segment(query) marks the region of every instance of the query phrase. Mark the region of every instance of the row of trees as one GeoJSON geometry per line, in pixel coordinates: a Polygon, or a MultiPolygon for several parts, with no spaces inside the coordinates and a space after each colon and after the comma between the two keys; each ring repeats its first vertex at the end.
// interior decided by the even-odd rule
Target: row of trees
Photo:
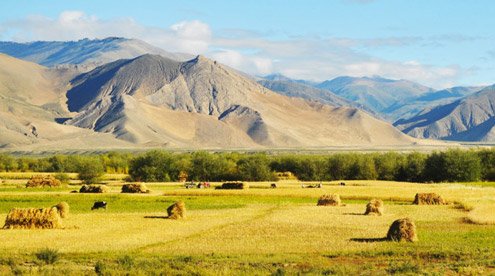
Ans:
{"type": "Polygon", "coordinates": [[[148,182],[161,181],[178,181],[180,175],[187,175],[187,180],[208,181],[241,180],[246,181],[271,181],[276,179],[275,172],[291,172],[300,180],[313,181],[350,179],[385,180],[420,182],[468,181],[495,180],[495,150],[490,149],[478,150],[465,150],[453,149],[448,151],[428,153],[400,153],[396,152],[378,153],[341,153],[322,155],[309,155],[293,154],[271,155],[263,153],[211,153],[202,151],[190,153],[174,153],[163,151],[152,151],[136,156],[126,153],[109,153],[98,155],[59,155],[41,158],[17,158],[7,155],[0,155],[0,171],[80,172],[84,171],[90,174],[94,171],[112,173],[129,173],[131,180],[148,182]]]}

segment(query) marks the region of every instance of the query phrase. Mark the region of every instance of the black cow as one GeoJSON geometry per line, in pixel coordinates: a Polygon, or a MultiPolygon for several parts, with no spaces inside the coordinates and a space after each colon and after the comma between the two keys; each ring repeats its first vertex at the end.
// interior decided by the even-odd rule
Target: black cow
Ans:
{"type": "Polygon", "coordinates": [[[274,183],[272,183],[271,186],[271,188],[277,188],[277,185],[274,183]]]}
{"type": "Polygon", "coordinates": [[[103,201],[98,201],[96,202],[95,202],[92,208],[91,209],[91,210],[98,209],[102,208],[106,210],[107,206],[107,202],[103,201]]]}
{"type": "Polygon", "coordinates": [[[347,184],[344,182],[340,182],[341,187],[342,186],[345,186],[347,184]]]}

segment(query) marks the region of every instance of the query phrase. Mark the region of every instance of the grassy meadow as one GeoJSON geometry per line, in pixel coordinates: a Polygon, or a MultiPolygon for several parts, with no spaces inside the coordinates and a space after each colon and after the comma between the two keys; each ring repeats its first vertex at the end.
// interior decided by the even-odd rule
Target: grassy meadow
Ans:
{"type": "Polygon", "coordinates": [[[63,188],[24,188],[20,174],[10,179],[5,175],[0,175],[3,180],[0,186],[0,218],[4,219],[12,207],[50,207],[63,200],[70,205],[70,216],[63,220],[64,229],[48,230],[0,230],[0,274],[36,274],[57,275],[61,274],[142,275],[156,274],[211,275],[277,275],[292,274],[327,275],[446,274],[495,274],[495,187],[470,183],[421,184],[379,181],[346,181],[346,186],[341,186],[336,182],[323,182],[323,189],[303,189],[300,182],[282,181],[277,183],[278,188],[270,189],[270,182],[252,182],[247,190],[186,189],[179,183],[147,183],[150,194],[120,194],[123,177],[106,176],[111,192],[103,194],[70,193],[81,186],[76,181],[63,188]],[[393,220],[409,216],[415,221],[420,241],[413,243],[401,243],[381,241],[393,220]],[[411,204],[416,192],[436,192],[451,204],[438,206],[417,206],[411,204]],[[188,218],[178,221],[166,219],[166,208],[177,200],[185,201],[188,218]],[[372,198],[380,198],[386,203],[384,216],[364,216],[365,205],[372,198]],[[318,196],[330,193],[339,194],[346,205],[339,207],[316,206],[318,196]],[[101,200],[108,201],[108,210],[91,210],[92,202],[101,200]]]}

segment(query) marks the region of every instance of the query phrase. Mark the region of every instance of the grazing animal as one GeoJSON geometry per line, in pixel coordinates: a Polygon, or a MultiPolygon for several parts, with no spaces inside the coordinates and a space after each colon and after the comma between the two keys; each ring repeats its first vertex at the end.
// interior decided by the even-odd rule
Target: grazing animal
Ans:
{"type": "Polygon", "coordinates": [[[345,186],[347,184],[344,182],[340,182],[340,186],[345,186]]]}
{"type": "Polygon", "coordinates": [[[186,189],[194,188],[197,186],[194,184],[195,183],[191,181],[190,183],[187,183],[184,185],[186,189]]]}
{"type": "Polygon", "coordinates": [[[274,183],[272,183],[271,186],[271,188],[277,188],[277,185],[274,183]]]}
{"type": "Polygon", "coordinates": [[[92,210],[98,209],[102,208],[106,210],[107,208],[107,202],[103,201],[98,201],[94,203],[91,209],[92,210]]]}

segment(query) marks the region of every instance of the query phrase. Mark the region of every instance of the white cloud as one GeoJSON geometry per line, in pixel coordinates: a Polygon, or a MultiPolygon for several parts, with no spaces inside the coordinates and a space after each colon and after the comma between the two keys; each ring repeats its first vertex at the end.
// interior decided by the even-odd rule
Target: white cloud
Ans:
{"type": "Polygon", "coordinates": [[[1,39],[11,39],[17,41],[50,40],[76,40],[86,38],[103,38],[111,36],[134,38],[141,39],[149,43],[173,52],[183,52],[187,53],[198,54],[207,52],[212,33],[208,25],[199,21],[184,21],[173,25],[168,28],[163,28],[144,26],[136,22],[131,18],[122,18],[111,20],[102,20],[94,16],[90,16],[80,11],[63,11],[56,20],[54,19],[42,16],[30,16],[23,20],[11,21],[3,23],[2,26],[6,31],[0,33],[1,39]]]}
{"type": "Polygon", "coordinates": [[[299,37],[274,40],[257,33],[244,30],[227,30],[214,34],[208,24],[197,20],[179,22],[164,28],[145,26],[130,18],[120,18],[109,20],[103,20],[79,11],[64,11],[55,19],[42,16],[31,16],[21,20],[4,22],[0,23],[0,39],[22,41],[45,40],[75,40],[85,38],[102,38],[110,36],[118,36],[140,39],[171,52],[180,52],[206,55],[232,67],[250,74],[261,75],[278,72],[293,78],[321,81],[343,75],[358,76],[380,75],[384,77],[400,79],[404,78],[437,88],[441,88],[456,82],[464,72],[457,66],[436,66],[420,63],[414,60],[403,62],[381,59],[366,54],[366,47],[398,47],[424,41],[423,37],[401,37],[366,39],[299,37]]]}

